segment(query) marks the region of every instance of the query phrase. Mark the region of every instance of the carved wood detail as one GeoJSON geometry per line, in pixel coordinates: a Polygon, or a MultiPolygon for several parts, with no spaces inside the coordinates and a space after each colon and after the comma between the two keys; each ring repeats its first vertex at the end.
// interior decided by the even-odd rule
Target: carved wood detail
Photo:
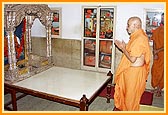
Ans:
{"type": "Polygon", "coordinates": [[[28,16],[32,16],[33,19],[38,18],[39,18],[39,19],[44,26],[47,26],[46,20],[46,16],[50,16],[49,15],[51,11],[49,7],[47,6],[49,5],[42,4],[38,5],[40,4],[6,4],[5,7],[5,11],[12,11],[16,12],[15,17],[16,15],[15,20],[16,18],[15,22],[15,26],[18,26],[20,24],[24,17],[28,16]]]}
{"type": "MultiPolygon", "coordinates": [[[[20,73],[16,63],[17,63],[16,56],[15,46],[14,41],[14,35],[15,27],[16,27],[21,23],[24,18],[26,19],[26,35],[25,39],[26,48],[26,52],[25,52],[28,57],[27,61],[28,60],[29,60],[31,52],[32,54],[31,41],[31,28],[35,19],[38,18],[43,25],[44,25],[46,29],[47,49],[47,54],[46,56],[50,62],[51,58],[51,29],[52,19],[53,14],[50,8],[45,4],[4,4],[4,18],[5,16],[4,23],[4,28],[7,33],[8,45],[8,52],[9,68],[8,72],[5,72],[5,80],[12,81],[16,80],[20,76],[19,72],[20,73]],[[12,79],[11,77],[12,75],[12,79]]],[[[27,64],[26,71],[27,73],[31,72],[29,70],[29,64],[27,64]]],[[[25,63],[29,63],[29,61],[28,61],[25,63]]]]}

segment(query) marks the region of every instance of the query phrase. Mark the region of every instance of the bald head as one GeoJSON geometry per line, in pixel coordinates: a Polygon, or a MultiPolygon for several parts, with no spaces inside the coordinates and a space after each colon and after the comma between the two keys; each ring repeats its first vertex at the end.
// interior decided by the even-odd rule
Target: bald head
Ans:
{"type": "Polygon", "coordinates": [[[127,24],[127,28],[126,28],[129,35],[142,28],[142,23],[140,18],[138,17],[131,17],[130,19],[129,17],[127,24]]]}
{"type": "Polygon", "coordinates": [[[128,19],[128,23],[129,22],[134,25],[136,26],[134,27],[138,29],[142,28],[142,22],[140,18],[138,17],[132,17],[128,19]]]}

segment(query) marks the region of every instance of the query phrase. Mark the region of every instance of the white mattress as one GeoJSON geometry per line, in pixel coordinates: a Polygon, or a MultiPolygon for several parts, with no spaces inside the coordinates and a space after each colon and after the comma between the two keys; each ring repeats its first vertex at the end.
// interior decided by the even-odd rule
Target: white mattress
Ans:
{"type": "Polygon", "coordinates": [[[109,77],[109,76],[106,75],[106,73],[101,73],[88,71],[71,69],[66,68],[56,67],[55,66],[47,70],[33,76],[24,80],[13,84],[14,85],[42,92],[50,94],[55,95],[62,97],[79,101],[83,95],[84,93],[88,99],[100,88],[109,77]]]}

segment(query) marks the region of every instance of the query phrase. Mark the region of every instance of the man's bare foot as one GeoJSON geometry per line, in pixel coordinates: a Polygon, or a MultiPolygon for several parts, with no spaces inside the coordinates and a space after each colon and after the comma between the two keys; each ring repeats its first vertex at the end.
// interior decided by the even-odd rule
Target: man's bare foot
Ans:
{"type": "Polygon", "coordinates": [[[114,107],[113,110],[114,111],[120,111],[118,108],[114,107]]]}

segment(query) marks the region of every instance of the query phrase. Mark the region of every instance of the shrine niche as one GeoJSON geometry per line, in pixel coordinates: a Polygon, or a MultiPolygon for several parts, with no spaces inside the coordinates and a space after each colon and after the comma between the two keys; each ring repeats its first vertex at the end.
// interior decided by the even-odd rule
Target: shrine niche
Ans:
{"type": "Polygon", "coordinates": [[[4,7],[4,59],[4,68],[5,82],[16,82],[30,76],[35,74],[48,68],[52,65],[51,46],[51,28],[53,16],[53,14],[51,10],[48,6],[49,5],[41,4],[5,4],[4,7]],[[46,32],[46,44],[47,48],[46,52],[46,56],[33,55],[32,51],[31,28],[33,24],[33,23],[36,18],[38,18],[43,25],[45,26],[46,32]]]}

